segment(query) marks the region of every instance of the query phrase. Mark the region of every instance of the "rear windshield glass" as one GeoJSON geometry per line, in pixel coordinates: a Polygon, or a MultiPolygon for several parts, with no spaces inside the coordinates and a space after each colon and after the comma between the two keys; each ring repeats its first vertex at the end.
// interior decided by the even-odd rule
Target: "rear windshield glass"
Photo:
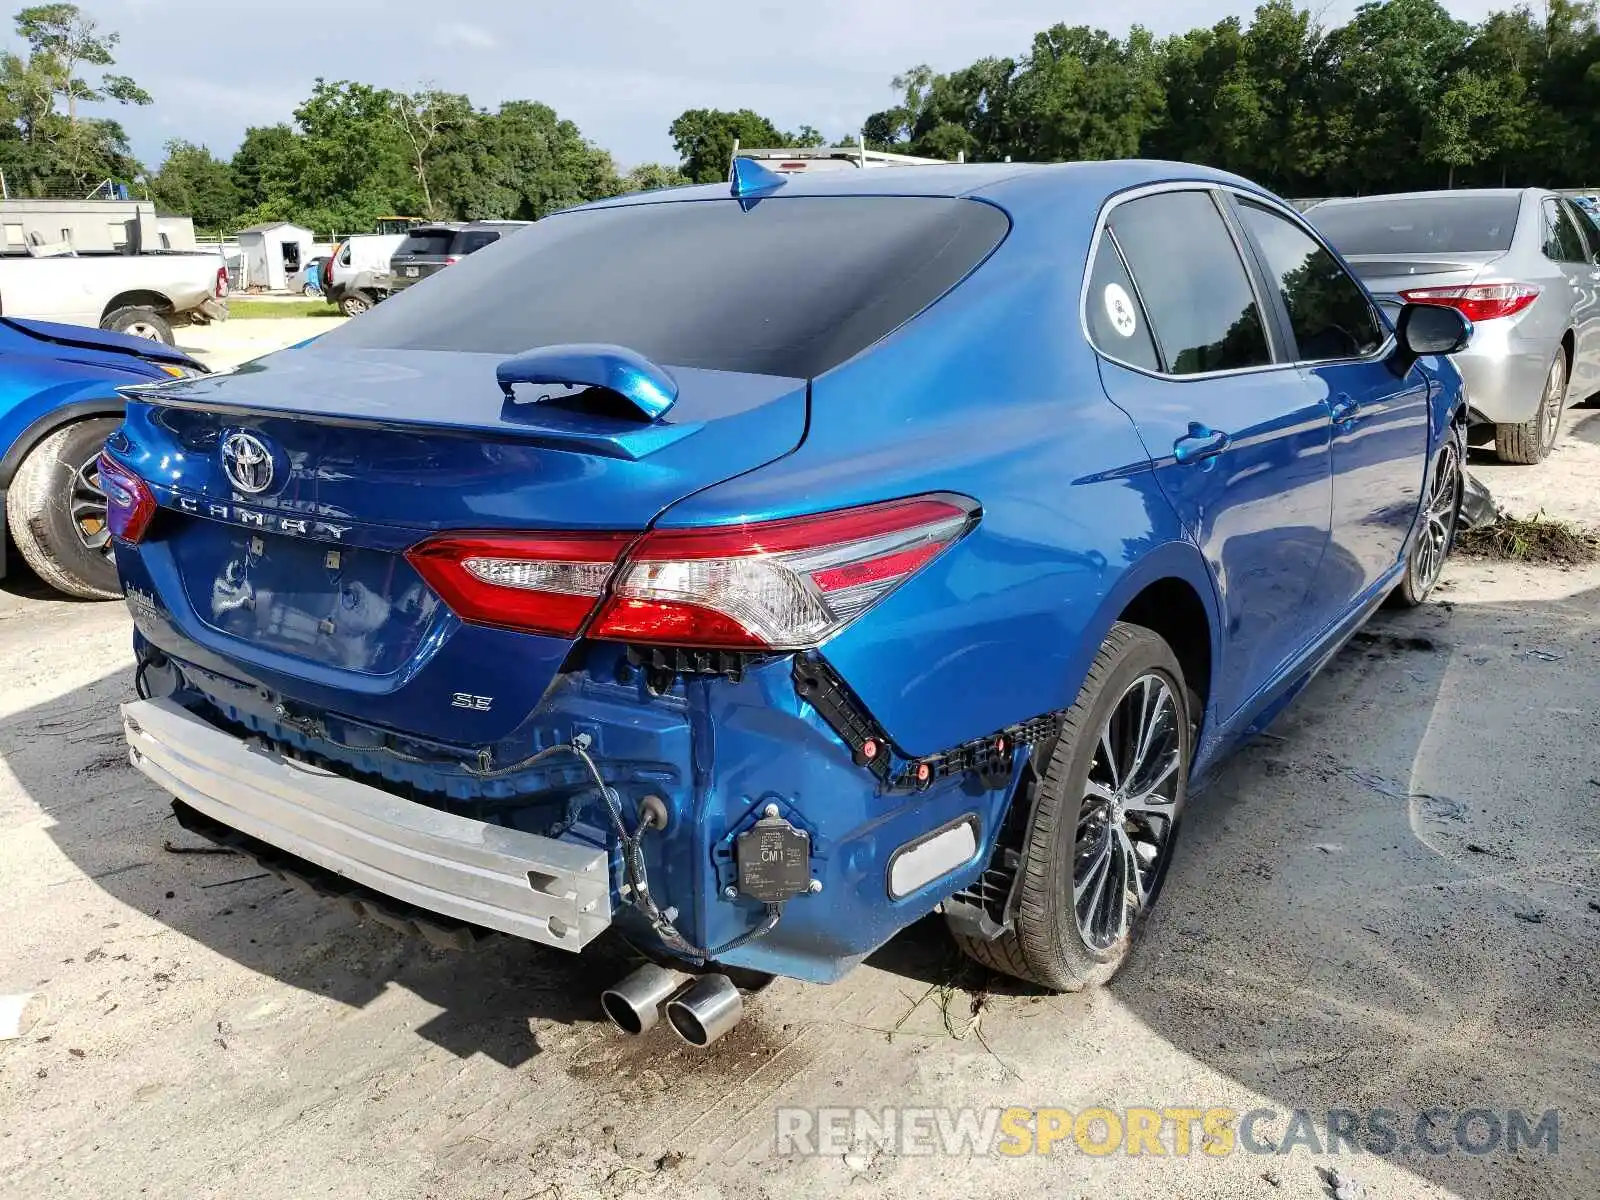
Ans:
{"type": "Polygon", "coordinates": [[[489,254],[469,256],[422,289],[404,292],[321,339],[322,344],[515,354],[539,346],[588,342],[622,344],[661,364],[803,378],[818,375],[864,349],[937,299],[998,245],[1009,227],[1004,213],[984,202],[938,197],[773,197],[745,209],[735,200],[654,203],[560,214],[532,224],[489,254]]]}
{"type": "Polygon", "coordinates": [[[1376,199],[1315,207],[1304,214],[1343,255],[1404,253],[1505,251],[1509,250],[1521,200],[1517,195],[1376,199]]]}
{"type": "Polygon", "coordinates": [[[451,232],[443,231],[432,233],[410,234],[395,253],[404,255],[444,255],[448,254],[453,235],[451,232]]]}

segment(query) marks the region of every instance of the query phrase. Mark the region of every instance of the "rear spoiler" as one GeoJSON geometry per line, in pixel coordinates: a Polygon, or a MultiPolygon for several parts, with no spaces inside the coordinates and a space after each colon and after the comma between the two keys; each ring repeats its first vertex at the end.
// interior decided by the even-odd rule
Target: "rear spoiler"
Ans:
{"type": "Polygon", "coordinates": [[[226,376],[125,386],[118,390],[131,401],[254,419],[288,417],[330,425],[426,431],[452,435],[507,438],[636,462],[696,433],[706,425],[703,419],[672,420],[682,385],[696,395],[695,417],[703,411],[721,412],[807,386],[803,380],[694,368],[667,369],[628,348],[600,342],[539,347],[497,362],[493,372],[502,396],[496,412],[493,394],[482,396],[483,366],[462,362],[482,355],[453,356],[414,351],[384,352],[374,366],[356,356],[339,356],[338,366],[350,368],[341,378],[330,377],[330,360],[311,347],[305,352],[281,351],[240,367],[226,376]],[[390,378],[411,372],[419,356],[430,369],[455,367],[455,376],[437,375],[428,391],[440,401],[432,407],[395,402],[390,378]],[[517,394],[525,384],[538,389],[517,394]]]}

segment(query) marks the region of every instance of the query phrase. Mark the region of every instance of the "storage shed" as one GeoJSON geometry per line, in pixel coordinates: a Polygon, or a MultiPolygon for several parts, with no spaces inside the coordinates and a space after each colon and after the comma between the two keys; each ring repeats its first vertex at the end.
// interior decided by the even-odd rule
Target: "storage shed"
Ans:
{"type": "Polygon", "coordinates": [[[243,254],[244,270],[243,288],[264,288],[270,291],[286,291],[295,276],[314,253],[315,238],[310,230],[285,222],[258,225],[239,231],[236,236],[243,254]]]}

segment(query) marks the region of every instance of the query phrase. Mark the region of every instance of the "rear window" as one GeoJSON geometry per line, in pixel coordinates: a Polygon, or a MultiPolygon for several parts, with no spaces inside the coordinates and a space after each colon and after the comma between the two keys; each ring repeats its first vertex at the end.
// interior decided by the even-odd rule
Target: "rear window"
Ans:
{"type": "Polygon", "coordinates": [[[395,253],[403,255],[443,256],[448,254],[453,235],[449,230],[426,233],[415,233],[408,235],[395,253]]]}
{"type": "Polygon", "coordinates": [[[1315,207],[1304,214],[1343,255],[1423,253],[1493,252],[1509,250],[1521,201],[1517,195],[1475,196],[1378,199],[1315,207]]]}
{"type": "Polygon", "coordinates": [[[466,351],[510,355],[538,346],[587,342],[619,343],[665,365],[806,378],[822,373],[872,344],[942,295],[999,244],[1010,226],[1003,212],[985,203],[951,197],[769,197],[746,209],[735,200],[644,204],[555,215],[525,228],[493,254],[468,257],[424,288],[405,292],[320,340],[353,347],[466,351]]]}
{"type": "Polygon", "coordinates": [[[461,254],[469,254],[498,240],[500,235],[497,231],[473,230],[459,233],[455,240],[455,252],[461,254]]]}

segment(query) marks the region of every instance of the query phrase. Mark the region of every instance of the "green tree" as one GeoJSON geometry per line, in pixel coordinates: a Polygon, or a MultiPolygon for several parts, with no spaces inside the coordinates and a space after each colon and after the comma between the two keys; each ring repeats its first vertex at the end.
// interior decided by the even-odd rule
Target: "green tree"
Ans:
{"type": "Polygon", "coordinates": [[[692,109],[684,112],[672,122],[669,132],[680,158],[680,170],[689,181],[696,183],[710,183],[728,179],[735,142],[750,147],[779,147],[793,145],[792,135],[784,134],[767,118],[749,109],[742,109],[735,112],[711,109],[692,109]]]}
{"type": "Polygon", "coordinates": [[[1019,143],[1031,156],[1052,160],[1100,159],[1136,156],[1145,137],[1162,123],[1165,106],[1160,59],[1151,33],[1135,25],[1126,42],[1089,27],[1057,25],[1035,36],[1032,52],[1015,80],[1011,95],[1019,143]]]}
{"type": "Polygon", "coordinates": [[[81,104],[112,102],[148,106],[152,97],[129,77],[104,70],[114,65],[119,34],[103,31],[74,4],[54,3],[23,8],[14,18],[15,30],[27,47],[26,57],[9,51],[0,56],[0,109],[7,115],[11,135],[0,139],[0,163],[10,186],[19,191],[85,191],[106,177],[126,183],[140,172],[120,123],[110,119],[86,117],[78,112],[81,104]]]}
{"type": "Polygon", "coordinates": [[[239,193],[229,164],[215,159],[207,147],[176,139],[166,142],[166,157],[159,172],[151,181],[151,197],[163,208],[192,217],[197,228],[212,231],[226,231],[235,221],[241,209],[239,193]]]}
{"type": "Polygon", "coordinates": [[[429,89],[410,94],[402,93],[393,95],[391,114],[403,134],[410,153],[410,164],[422,192],[424,214],[432,219],[441,215],[430,186],[429,173],[435,148],[443,137],[477,119],[468,97],[429,89]]]}
{"type": "Polygon", "coordinates": [[[271,209],[266,219],[286,219],[292,201],[290,193],[293,186],[292,166],[297,138],[295,131],[286,123],[269,126],[248,128],[230,163],[233,178],[243,208],[252,210],[271,209]]]}
{"type": "Polygon", "coordinates": [[[689,182],[686,176],[675,167],[654,163],[646,163],[634,167],[622,178],[622,190],[626,192],[638,192],[680,186],[689,182]]]}

